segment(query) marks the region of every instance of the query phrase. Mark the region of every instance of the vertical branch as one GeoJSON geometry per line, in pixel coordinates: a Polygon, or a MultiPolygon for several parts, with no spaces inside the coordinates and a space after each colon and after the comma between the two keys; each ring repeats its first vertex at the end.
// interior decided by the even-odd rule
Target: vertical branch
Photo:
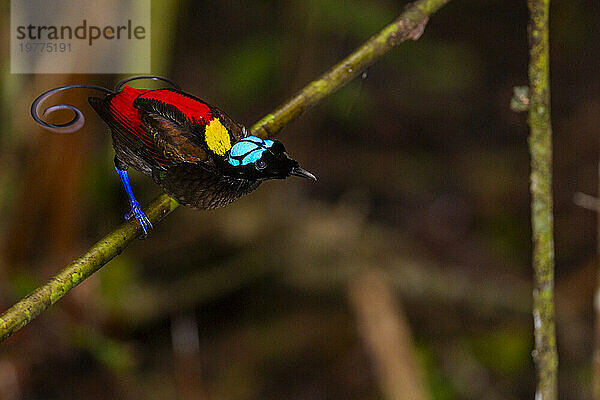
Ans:
{"type": "Polygon", "coordinates": [[[530,94],[529,116],[528,120],[530,129],[529,144],[531,159],[531,180],[530,185],[532,200],[533,267],[534,271],[533,312],[535,341],[534,359],[538,377],[536,400],[553,400],[557,398],[557,370],[558,360],[557,356],[554,317],[554,252],[551,184],[552,176],[551,168],[552,158],[550,108],[548,23],[549,7],[549,0],[528,0],[530,19],[528,32],[530,53],[529,68],[530,94]]]}

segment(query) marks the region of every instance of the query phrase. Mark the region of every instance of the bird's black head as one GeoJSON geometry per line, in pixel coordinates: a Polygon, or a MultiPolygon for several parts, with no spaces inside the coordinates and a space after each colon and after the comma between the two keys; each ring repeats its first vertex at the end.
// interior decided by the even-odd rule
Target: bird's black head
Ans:
{"type": "Polygon", "coordinates": [[[294,175],[310,179],[316,180],[315,176],[299,167],[298,162],[289,157],[282,143],[276,140],[267,140],[254,136],[248,136],[235,143],[230,150],[226,162],[226,172],[236,177],[251,180],[280,179],[284,179],[291,175],[294,175]]]}

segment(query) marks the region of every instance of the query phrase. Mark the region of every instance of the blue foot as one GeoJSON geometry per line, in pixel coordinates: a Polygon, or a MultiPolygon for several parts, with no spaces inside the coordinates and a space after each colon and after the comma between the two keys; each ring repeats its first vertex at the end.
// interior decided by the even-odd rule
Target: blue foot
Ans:
{"type": "Polygon", "coordinates": [[[150,221],[146,215],[142,210],[138,202],[134,202],[136,203],[132,203],[132,207],[131,212],[125,213],[125,219],[129,220],[131,217],[133,215],[139,223],[143,231],[143,235],[140,237],[141,239],[145,238],[153,227],[150,221]]]}

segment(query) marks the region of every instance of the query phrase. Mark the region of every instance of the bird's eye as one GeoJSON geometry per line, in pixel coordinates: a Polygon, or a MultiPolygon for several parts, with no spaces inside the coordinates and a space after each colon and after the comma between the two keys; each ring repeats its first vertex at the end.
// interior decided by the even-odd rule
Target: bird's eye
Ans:
{"type": "Polygon", "coordinates": [[[266,168],[266,164],[265,160],[261,159],[260,159],[255,162],[255,167],[257,170],[261,170],[265,168],[266,168]]]}

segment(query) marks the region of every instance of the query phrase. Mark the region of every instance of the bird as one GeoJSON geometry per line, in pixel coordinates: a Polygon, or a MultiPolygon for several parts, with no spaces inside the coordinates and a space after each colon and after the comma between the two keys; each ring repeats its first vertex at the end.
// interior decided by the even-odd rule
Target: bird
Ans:
{"type": "Polygon", "coordinates": [[[114,164],[128,198],[130,209],[125,218],[135,217],[142,229],[141,238],[145,238],[153,227],[133,193],[128,172],[129,166],[150,177],[169,195],[185,206],[197,209],[212,209],[225,206],[256,189],[263,181],[271,179],[284,179],[290,176],[297,176],[316,181],[316,176],[300,167],[297,161],[290,157],[282,143],[274,139],[267,139],[252,135],[245,126],[233,120],[219,108],[181,90],[179,86],[167,78],[150,75],[130,77],[118,82],[113,90],[96,85],[76,84],[62,86],[46,91],[36,98],[31,106],[31,115],[36,122],[50,131],[64,133],[74,132],[83,126],[85,119],[82,112],[72,104],[59,104],[43,109],[42,117],[57,110],[72,110],[75,115],[71,121],[61,124],[54,124],[43,120],[40,114],[46,99],[56,93],[67,89],[82,88],[98,90],[104,93],[104,97],[89,97],[88,102],[110,130],[115,153],[114,164]],[[126,84],[143,79],[166,82],[170,87],[154,89],[139,89],[126,84]]]}

